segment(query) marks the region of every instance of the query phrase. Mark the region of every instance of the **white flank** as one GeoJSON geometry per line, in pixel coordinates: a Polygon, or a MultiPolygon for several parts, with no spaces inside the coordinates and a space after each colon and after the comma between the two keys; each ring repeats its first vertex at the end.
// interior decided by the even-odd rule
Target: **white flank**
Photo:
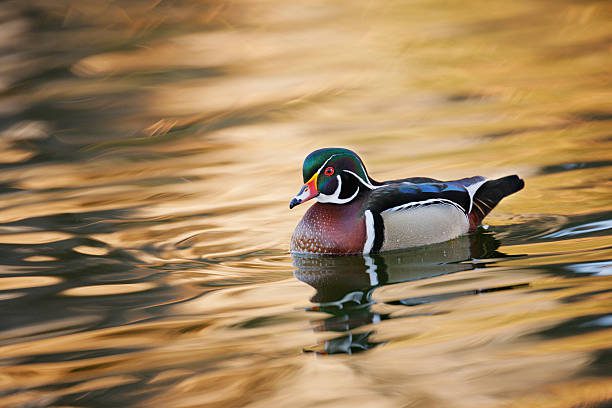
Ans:
{"type": "Polygon", "coordinates": [[[433,204],[429,199],[417,205],[404,205],[387,210],[381,213],[385,227],[384,234],[384,240],[381,250],[385,251],[431,244],[451,240],[469,231],[469,221],[465,212],[459,205],[447,200],[437,200],[433,204]],[[426,202],[429,205],[421,205],[426,202]]]}
{"type": "Polygon", "coordinates": [[[375,235],[374,221],[372,213],[370,210],[366,210],[364,214],[365,215],[366,235],[366,241],[364,245],[363,252],[365,254],[369,254],[372,248],[374,243],[375,235]]]}

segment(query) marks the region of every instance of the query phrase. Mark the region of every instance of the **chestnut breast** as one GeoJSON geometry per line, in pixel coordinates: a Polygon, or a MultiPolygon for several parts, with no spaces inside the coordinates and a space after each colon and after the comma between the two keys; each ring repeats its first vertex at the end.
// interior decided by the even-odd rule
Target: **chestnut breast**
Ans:
{"type": "Polygon", "coordinates": [[[362,253],[366,237],[365,221],[362,210],[363,200],[356,200],[351,203],[342,205],[323,203],[316,203],[310,207],[294,231],[291,241],[291,251],[301,253],[332,254],[349,254],[362,253]]]}

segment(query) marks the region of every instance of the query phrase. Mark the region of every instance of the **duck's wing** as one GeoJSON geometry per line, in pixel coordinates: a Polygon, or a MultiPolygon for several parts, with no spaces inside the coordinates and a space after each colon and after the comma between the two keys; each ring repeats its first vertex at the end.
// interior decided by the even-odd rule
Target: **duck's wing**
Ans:
{"type": "Polygon", "coordinates": [[[379,185],[387,185],[396,184],[404,182],[419,183],[442,183],[444,182],[436,179],[424,177],[410,177],[412,178],[397,179],[393,180],[389,180],[381,183],[376,183],[379,185]]]}
{"type": "Polygon", "coordinates": [[[460,209],[466,214],[471,210],[472,194],[469,188],[485,181],[484,177],[474,177],[472,178],[446,182],[425,178],[413,178],[389,181],[371,192],[366,207],[374,213],[381,213],[385,211],[396,211],[413,208],[419,206],[437,204],[446,204],[453,205],[460,209]]]}
{"type": "Polygon", "coordinates": [[[441,181],[420,177],[386,182],[371,192],[366,207],[374,214],[379,214],[385,211],[398,211],[412,209],[426,205],[444,204],[453,205],[464,212],[469,218],[471,228],[475,228],[482,220],[503,198],[520,190],[524,187],[524,181],[516,175],[512,175],[490,181],[481,176],[477,176],[450,181],[441,181]]]}
{"type": "Polygon", "coordinates": [[[383,183],[371,191],[365,204],[364,213],[366,228],[366,241],[364,245],[364,252],[368,253],[401,248],[408,246],[418,246],[454,238],[468,230],[467,214],[469,213],[471,202],[470,192],[462,182],[458,181],[453,182],[427,181],[433,179],[413,178],[383,183]],[[405,227],[409,230],[422,231],[408,237],[404,231],[405,227]]]}
{"type": "Polygon", "coordinates": [[[392,242],[409,241],[413,245],[423,245],[429,243],[440,242],[439,238],[450,239],[477,227],[482,220],[501,199],[523,188],[524,182],[518,176],[514,175],[494,180],[488,180],[480,176],[445,182],[421,178],[415,178],[381,183],[370,194],[364,208],[367,236],[364,246],[364,253],[377,252],[381,250],[401,248],[392,242]],[[409,223],[413,229],[420,230],[422,237],[417,237],[420,241],[413,243],[403,230],[403,223],[409,223]],[[392,231],[388,234],[385,219],[392,220],[390,226],[392,231]],[[389,234],[389,247],[385,248],[387,240],[389,234]]]}

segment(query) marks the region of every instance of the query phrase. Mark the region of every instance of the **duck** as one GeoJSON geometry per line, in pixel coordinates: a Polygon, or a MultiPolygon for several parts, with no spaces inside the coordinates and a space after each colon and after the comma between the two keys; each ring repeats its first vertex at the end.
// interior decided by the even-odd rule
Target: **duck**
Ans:
{"type": "Polygon", "coordinates": [[[312,199],[316,201],[305,213],[292,234],[290,248],[291,254],[341,255],[370,254],[429,245],[451,240],[475,230],[480,226],[482,221],[502,199],[523,189],[524,181],[515,174],[496,179],[488,179],[482,176],[476,176],[449,181],[442,181],[426,177],[413,177],[379,182],[371,178],[361,158],[353,150],[332,147],[315,150],[306,156],[303,163],[302,172],[304,183],[297,195],[292,198],[289,205],[291,209],[312,199]]]}

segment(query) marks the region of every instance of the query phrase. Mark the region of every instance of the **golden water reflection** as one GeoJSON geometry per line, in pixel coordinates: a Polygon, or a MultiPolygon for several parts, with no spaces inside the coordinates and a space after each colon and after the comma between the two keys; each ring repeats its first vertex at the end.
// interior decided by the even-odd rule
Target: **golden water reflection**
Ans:
{"type": "Polygon", "coordinates": [[[160,406],[167,407],[374,406],[465,407],[602,405],[612,400],[610,392],[610,164],[610,4],[598,1],[524,2],[373,2],[185,1],[51,2],[28,0],[0,5],[0,91],[0,406],[160,406]],[[526,189],[504,201],[487,219],[489,230],[436,246],[374,257],[292,259],[288,253],[289,236],[305,208],[288,211],[287,202],[300,184],[300,163],[309,151],[324,146],[346,146],[360,152],[375,179],[422,175],[444,179],[480,174],[493,177],[517,173],[526,179],[526,189]]]}

